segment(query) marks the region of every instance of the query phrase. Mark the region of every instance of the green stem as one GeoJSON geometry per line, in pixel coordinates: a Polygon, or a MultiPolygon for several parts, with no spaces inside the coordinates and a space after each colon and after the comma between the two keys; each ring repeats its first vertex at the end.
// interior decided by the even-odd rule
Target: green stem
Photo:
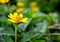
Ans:
{"type": "Polygon", "coordinates": [[[14,27],[15,25],[15,42],[17,42],[17,25],[15,23],[14,27]]]}

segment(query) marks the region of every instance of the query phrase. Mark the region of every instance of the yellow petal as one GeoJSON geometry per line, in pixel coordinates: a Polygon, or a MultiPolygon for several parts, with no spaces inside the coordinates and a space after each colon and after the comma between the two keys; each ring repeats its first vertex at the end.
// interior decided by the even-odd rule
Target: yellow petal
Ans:
{"type": "Polygon", "coordinates": [[[10,19],[8,19],[9,21],[14,23],[16,22],[10,19]]]}
{"type": "Polygon", "coordinates": [[[24,2],[17,2],[17,6],[20,6],[18,7],[23,6],[24,6],[24,2]]]}
{"type": "Polygon", "coordinates": [[[0,0],[0,3],[4,3],[3,4],[9,1],[10,0],[0,0]]]}
{"type": "Polygon", "coordinates": [[[4,0],[7,2],[9,2],[9,0],[4,0]]]}
{"type": "Polygon", "coordinates": [[[13,16],[11,12],[8,16],[9,18],[13,18],[13,16]]]}
{"type": "Polygon", "coordinates": [[[17,12],[20,13],[18,12],[23,12],[24,10],[24,8],[19,8],[15,11],[17,12]]]}
{"type": "Polygon", "coordinates": [[[18,15],[18,13],[14,12],[14,16],[17,17],[18,15]]]}
{"type": "Polygon", "coordinates": [[[27,22],[28,20],[28,18],[24,18],[20,21],[23,22],[27,22]]]}
{"type": "Polygon", "coordinates": [[[23,18],[23,14],[18,15],[22,18],[23,18]]]}
{"type": "Polygon", "coordinates": [[[1,3],[5,3],[5,0],[0,0],[1,3]]]}
{"type": "Polygon", "coordinates": [[[31,1],[30,6],[35,7],[37,6],[37,3],[36,2],[32,2],[31,1]]]}

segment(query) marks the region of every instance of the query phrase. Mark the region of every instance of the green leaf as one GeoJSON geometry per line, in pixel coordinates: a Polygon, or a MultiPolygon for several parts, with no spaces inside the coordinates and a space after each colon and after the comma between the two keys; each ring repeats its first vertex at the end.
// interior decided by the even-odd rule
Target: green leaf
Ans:
{"type": "Polygon", "coordinates": [[[50,13],[49,15],[52,19],[54,22],[55,23],[59,23],[58,16],[59,15],[55,12],[56,13],[50,13]]]}
{"type": "Polygon", "coordinates": [[[48,24],[47,25],[47,21],[43,21],[42,23],[38,23],[36,28],[35,29],[24,34],[23,35],[22,41],[28,41],[32,38],[39,36],[40,37],[46,32],[48,24]]]}
{"type": "Polygon", "coordinates": [[[20,23],[18,26],[18,31],[23,30],[24,31],[30,23],[32,20],[32,19],[31,17],[27,23],[20,23]]]}
{"type": "Polygon", "coordinates": [[[34,41],[30,41],[33,42],[45,42],[45,40],[32,40],[34,41]]]}
{"type": "Polygon", "coordinates": [[[6,15],[7,11],[8,13],[8,9],[7,5],[3,4],[4,5],[0,5],[0,15],[6,15]]]}
{"type": "Polygon", "coordinates": [[[5,29],[0,31],[0,35],[4,35],[13,36],[14,34],[14,32],[12,28],[5,28],[5,29]]]}
{"type": "Polygon", "coordinates": [[[3,21],[7,19],[6,16],[0,16],[0,21],[3,21]]]}
{"type": "Polygon", "coordinates": [[[0,37],[0,42],[5,42],[4,38],[1,36],[0,37]]]}
{"type": "Polygon", "coordinates": [[[48,22],[46,21],[43,22],[40,32],[43,33],[45,33],[48,27],[48,22]]]}
{"type": "Polygon", "coordinates": [[[1,31],[5,28],[0,27],[0,31],[1,31]]]}
{"type": "Polygon", "coordinates": [[[12,37],[7,36],[0,36],[0,42],[12,42],[14,41],[10,38],[12,37]]]}

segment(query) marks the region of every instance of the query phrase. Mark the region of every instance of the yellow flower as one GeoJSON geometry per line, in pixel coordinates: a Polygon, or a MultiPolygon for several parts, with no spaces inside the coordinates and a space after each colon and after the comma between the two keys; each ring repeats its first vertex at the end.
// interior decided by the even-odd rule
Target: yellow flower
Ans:
{"type": "Polygon", "coordinates": [[[9,0],[0,0],[0,3],[5,3],[9,2],[9,0]]]}
{"type": "Polygon", "coordinates": [[[36,2],[32,2],[31,1],[30,6],[34,7],[38,5],[37,4],[36,2]]]}
{"type": "Polygon", "coordinates": [[[18,7],[23,6],[24,6],[24,2],[17,2],[17,6],[20,6],[18,7]]]}
{"type": "Polygon", "coordinates": [[[35,12],[39,11],[39,8],[37,7],[32,7],[32,10],[35,12]]]}
{"type": "Polygon", "coordinates": [[[24,8],[19,8],[15,11],[17,12],[20,13],[18,12],[23,12],[24,10],[24,8]]]}
{"type": "Polygon", "coordinates": [[[15,12],[14,14],[11,13],[8,15],[9,19],[7,19],[11,22],[15,23],[26,22],[28,21],[28,18],[23,18],[23,14],[19,14],[15,12]]]}

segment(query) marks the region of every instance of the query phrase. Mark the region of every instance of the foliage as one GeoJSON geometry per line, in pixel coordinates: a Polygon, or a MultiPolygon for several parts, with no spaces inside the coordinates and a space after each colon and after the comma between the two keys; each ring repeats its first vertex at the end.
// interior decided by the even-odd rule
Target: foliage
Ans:
{"type": "Polygon", "coordinates": [[[55,35],[51,36],[49,35],[45,36],[45,34],[55,33],[59,33],[60,31],[59,30],[49,29],[49,26],[56,24],[58,24],[60,22],[59,18],[60,20],[59,13],[59,7],[58,6],[60,3],[59,4],[60,0],[16,0],[14,1],[10,0],[9,2],[4,4],[0,3],[0,42],[14,42],[14,35],[15,37],[14,33],[15,29],[14,31],[14,25],[10,22],[7,20],[9,13],[17,12],[15,11],[19,8],[24,8],[24,11],[23,12],[19,12],[19,15],[21,13],[25,16],[23,17],[28,17],[28,22],[24,23],[18,23],[18,42],[60,42],[60,36],[53,36],[55,35]],[[37,4],[36,8],[37,7],[40,9],[37,11],[33,11],[30,5],[28,5],[32,2],[36,2],[37,4]],[[23,6],[17,6],[16,3],[18,2],[24,2],[25,5],[23,6]]]}

